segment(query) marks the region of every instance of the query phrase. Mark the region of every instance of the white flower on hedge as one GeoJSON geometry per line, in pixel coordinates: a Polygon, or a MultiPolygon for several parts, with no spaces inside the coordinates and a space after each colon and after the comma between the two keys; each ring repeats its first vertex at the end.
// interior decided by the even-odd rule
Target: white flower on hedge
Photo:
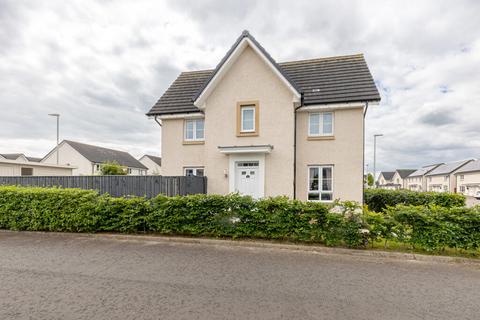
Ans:
{"type": "Polygon", "coordinates": [[[391,235],[396,238],[399,236],[394,232],[391,232],[391,235]]]}
{"type": "Polygon", "coordinates": [[[230,222],[233,224],[240,222],[240,218],[236,217],[232,217],[231,219],[230,217],[230,222]]]}
{"type": "Polygon", "coordinates": [[[367,229],[360,229],[360,233],[363,234],[368,234],[371,232],[367,229]]]}
{"type": "Polygon", "coordinates": [[[330,212],[339,214],[343,213],[343,207],[339,205],[338,205],[334,206],[334,207],[330,209],[330,212]]]}

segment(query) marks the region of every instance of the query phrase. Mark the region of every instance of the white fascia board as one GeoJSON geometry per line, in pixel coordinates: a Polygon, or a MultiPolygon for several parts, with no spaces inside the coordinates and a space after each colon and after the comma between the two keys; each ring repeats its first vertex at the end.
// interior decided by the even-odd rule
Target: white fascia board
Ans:
{"type": "Polygon", "coordinates": [[[244,38],[228,58],[222,66],[210,81],[204,89],[198,98],[194,101],[194,105],[200,109],[204,109],[206,100],[223,76],[230,68],[238,58],[247,46],[250,46],[261,58],[282,81],[292,92],[296,101],[300,101],[301,95],[265,56],[257,46],[248,38],[244,38]]]}
{"type": "Polygon", "coordinates": [[[314,105],[304,106],[298,109],[298,112],[302,112],[323,111],[327,111],[343,109],[365,108],[367,104],[363,103],[356,102],[354,103],[344,103],[328,104],[314,105]]]}
{"type": "Polygon", "coordinates": [[[194,112],[196,113],[185,113],[179,114],[161,115],[156,117],[160,119],[160,120],[171,119],[186,119],[203,118],[205,117],[203,113],[199,112],[194,112]]]}

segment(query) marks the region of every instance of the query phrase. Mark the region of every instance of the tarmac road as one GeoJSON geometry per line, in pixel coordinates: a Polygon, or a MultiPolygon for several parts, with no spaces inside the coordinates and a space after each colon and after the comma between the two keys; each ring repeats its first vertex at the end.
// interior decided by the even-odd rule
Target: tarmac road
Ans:
{"type": "Polygon", "coordinates": [[[232,247],[200,244],[166,243],[144,240],[125,240],[93,237],[86,235],[0,232],[0,319],[437,319],[480,319],[480,270],[478,266],[468,265],[395,260],[386,258],[366,257],[260,248],[232,247]]]}

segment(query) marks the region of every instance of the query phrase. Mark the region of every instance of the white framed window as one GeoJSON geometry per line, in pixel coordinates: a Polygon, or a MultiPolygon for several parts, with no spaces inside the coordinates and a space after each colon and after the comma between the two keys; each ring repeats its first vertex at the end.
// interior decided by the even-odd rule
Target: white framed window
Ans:
{"type": "Polygon", "coordinates": [[[326,202],[333,201],[333,166],[308,166],[308,201],[324,201],[326,202]]]}
{"type": "Polygon", "coordinates": [[[128,174],[132,174],[132,169],[130,168],[128,168],[127,171],[128,174]]]}
{"type": "Polygon", "coordinates": [[[460,175],[460,180],[463,181],[464,179],[464,175],[460,175]]]}
{"type": "Polygon", "coordinates": [[[204,119],[187,119],[186,121],[185,119],[184,138],[185,141],[204,141],[204,119]]]}
{"type": "Polygon", "coordinates": [[[241,109],[241,132],[254,132],[256,131],[255,124],[255,116],[256,110],[255,106],[242,106],[241,109]]]}
{"type": "Polygon", "coordinates": [[[444,181],[447,181],[448,180],[448,176],[444,176],[444,181]]]}
{"type": "Polygon", "coordinates": [[[333,112],[318,112],[314,113],[309,113],[309,129],[308,136],[333,136],[334,128],[334,116],[333,112]]]}
{"type": "Polygon", "coordinates": [[[185,169],[184,167],[184,172],[185,176],[199,176],[203,177],[204,175],[204,168],[202,167],[186,167],[185,169]]]}

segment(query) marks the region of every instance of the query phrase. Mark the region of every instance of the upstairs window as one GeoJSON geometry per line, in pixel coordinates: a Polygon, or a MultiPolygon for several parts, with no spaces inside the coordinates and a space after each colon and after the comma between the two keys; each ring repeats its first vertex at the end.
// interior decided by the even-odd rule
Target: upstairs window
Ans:
{"type": "Polygon", "coordinates": [[[259,113],[258,102],[242,102],[237,104],[237,136],[254,136],[258,135],[259,127],[259,113]]]}
{"type": "Polygon", "coordinates": [[[308,193],[308,200],[313,201],[333,201],[333,166],[309,166],[308,193]]]}
{"type": "Polygon", "coordinates": [[[333,136],[333,128],[334,122],[333,112],[320,112],[316,113],[309,113],[309,136],[313,137],[318,136],[333,136]]]}
{"type": "Polygon", "coordinates": [[[204,141],[204,119],[187,119],[189,120],[185,120],[185,127],[184,140],[187,141],[204,141]]]}

